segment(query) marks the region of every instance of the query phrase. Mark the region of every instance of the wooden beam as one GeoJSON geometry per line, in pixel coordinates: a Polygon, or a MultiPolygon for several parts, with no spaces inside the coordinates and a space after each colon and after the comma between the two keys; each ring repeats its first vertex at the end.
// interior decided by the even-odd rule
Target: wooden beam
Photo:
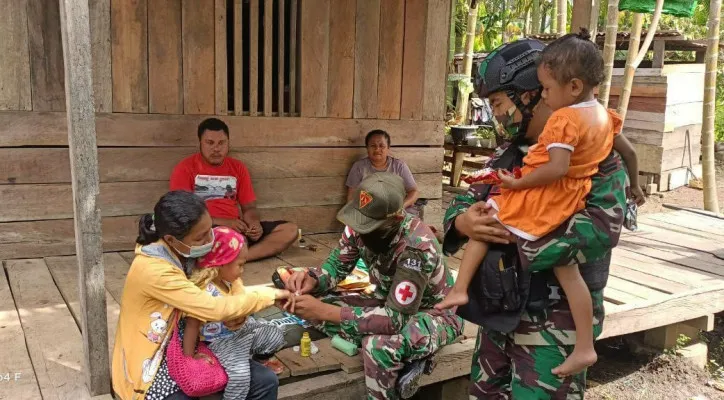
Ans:
{"type": "Polygon", "coordinates": [[[81,324],[85,365],[84,373],[87,386],[92,396],[110,393],[111,386],[108,350],[108,337],[101,236],[101,221],[99,203],[99,183],[92,78],[92,66],[88,0],[62,0],[60,4],[61,26],[65,67],[66,102],[74,210],[76,249],[79,272],[80,302],[83,316],[81,324]]]}
{"type": "Polygon", "coordinates": [[[663,68],[664,64],[665,56],[665,41],[657,41],[659,40],[653,42],[653,51],[652,68],[663,68]]]}
{"type": "Polygon", "coordinates": [[[28,16],[28,28],[31,65],[31,79],[33,110],[38,111],[65,111],[63,57],[60,30],[59,3],[54,1],[47,2],[35,1],[30,1],[27,8],[28,16]]]}
{"type": "MultiPolygon", "coordinates": [[[[414,121],[328,118],[290,118],[227,116],[223,119],[230,127],[232,147],[283,147],[332,147],[363,146],[365,135],[372,129],[384,129],[390,133],[396,146],[443,146],[443,121],[414,121]],[[252,132],[264,132],[263,136],[252,132]]],[[[196,131],[198,125],[206,116],[114,113],[115,114],[96,114],[97,141],[99,146],[137,146],[156,147],[199,146],[196,131]],[[129,134],[132,132],[142,132],[143,134],[129,134]]],[[[67,146],[67,123],[63,112],[34,113],[9,111],[0,113],[0,147],[41,146],[67,146]]]]}
{"type": "Polygon", "coordinates": [[[357,2],[355,38],[354,98],[353,114],[354,118],[377,118],[378,112],[378,98],[377,94],[380,39],[380,0],[365,0],[357,2]]]}
{"type": "Polygon", "coordinates": [[[183,75],[182,28],[182,17],[181,0],[154,0],[149,3],[148,8],[149,106],[149,113],[176,114],[182,114],[184,109],[183,75]]]}
{"type": "Polygon", "coordinates": [[[244,98],[243,93],[244,82],[243,75],[244,66],[243,59],[243,0],[234,0],[233,16],[234,20],[233,40],[234,50],[234,115],[243,115],[244,98]]]}
{"type": "Polygon", "coordinates": [[[27,11],[27,0],[5,0],[0,2],[0,45],[0,89],[0,110],[32,110],[31,95],[31,73],[28,40],[27,11]]]}
{"type": "Polygon", "coordinates": [[[300,114],[304,117],[328,117],[327,102],[329,61],[330,23],[330,0],[307,0],[300,3],[300,60],[301,67],[299,85],[300,83],[300,114]]]}
{"type": "Polygon", "coordinates": [[[423,98],[425,67],[425,46],[421,44],[426,42],[426,30],[427,6],[426,1],[418,0],[406,0],[405,11],[402,82],[400,118],[405,119],[420,120],[423,115],[423,98]]]}
{"type": "Polygon", "coordinates": [[[91,42],[93,66],[93,78],[95,109],[96,112],[112,112],[112,56],[111,51],[112,47],[111,42],[111,0],[93,0],[89,1],[90,13],[90,20],[91,42]]]}
{"type": "Polygon", "coordinates": [[[278,64],[277,73],[278,77],[277,100],[277,115],[281,117],[285,116],[285,36],[285,9],[286,1],[279,2],[276,2],[278,9],[278,31],[277,54],[277,66],[278,64]]]}
{"type": "Polygon", "coordinates": [[[227,15],[226,0],[215,0],[214,23],[214,28],[215,36],[214,40],[215,48],[215,109],[217,115],[226,115],[228,112],[228,92],[227,59],[227,15]]]}
{"type": "Polygon", "coordinates": [[[298,15],[299,17],[297,0],[291,0],[290,21],[290,48],[289,52],[290,62],[289,61],[290,69],[290,89],[289,94],[290,106],[289,111],[292,115],[296,115],[298,111],[297,108],[299,92],[297,89],[297,82],[301,72],[296,69],[297,61],[299,57],[298,51],[299,47],[297,44],[298,40],[297,27],[298,15]]]}
{"type": "Polygon", "coordinates": [[[425,48],[425,70],[423,100],[423,120],[443,120],[446,109],[445,100],[445,91],[447,71],[447,59],[449,40],[448,36],[450,19],[448,18],[451,0],[428,0],[425,48]]]}
{"type": "Polygon", "coordinates": [[[381,5],[380,18],[380,33],[379,56],[379,78],[377,91],[379,112],[379,117],[386,119],[399,119],[402,87],[403,48],[405,23],[405,1],[383,1],[381,5]]]}
{"type": "Polygon", "coordinates": [[[112,107],[114,112],[133,113],[147,113],[149,104],[148,97],[148,41],[147,0],[130,1],[124,0],[111,0],[112,84],[112,107]]]}
{"type": "Polygon", "coordinates": [[[215,29],[214,16],[215,8],[211,2],[202,2],[195,0],[182,0],[183,77],[184,87],[184,114],[212,114],[216,112],[215,102],[216,98],[215,81],[215,29]]]}
{"type": "Polygon", "coordinates": [[[355,70],[355,40],[356,0],[335,0],[330,3],[328,80],[335,83],[327,86],[327,117],[351,118],[353,114],[354,82],[355,70]]]}
{"type": "Polygon", "coordinates": [[[273,26],[273,0],[264,0],[264,17],[263,28],[264,32],[263,53],[264,54],[263,67],[264,74],[263,79],[263,114],[268,117],[272,115],[273,101],[273,26]]]}
{"type": "Polygon", "coordinates": [[[249,116],[256,116],[258,112],[259,65],[258,49],[259,43],[259,0],[250,0],[249,9],[249,41],[250,39],[249,51],[249,116]]]}

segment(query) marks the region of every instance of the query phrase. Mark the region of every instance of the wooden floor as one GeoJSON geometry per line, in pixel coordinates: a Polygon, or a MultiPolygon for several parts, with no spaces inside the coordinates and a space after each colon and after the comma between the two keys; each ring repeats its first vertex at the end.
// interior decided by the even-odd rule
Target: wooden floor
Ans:
{"type": "MultiPolygon", "coordinates": [[[[655,328],[712,314],[724,309],[724,219],[684,210],[639,217],[639,232],[625,233],[614,254],[608,284],[604,292],[607,313],[603,338],[655,328]]],[[[0,280],[0,399],[76,399],[89,398],[81,373],[83,354],[79,322],[80,310],[75,256],[24,260],[6,260],[0,280]]],[[[279,399],[311,398],[326,387],[345,388],[348,397],[353,398],[364,388],[361,360],[340,355],[325,342],[318,345],[322,350],[315,358],[303,360],[288,351],[278,354],[286,366],[279,399]],[[325,373],[323,380],[315,379],[300,380],[306,375],[315,376],[325,373]],[[294,385],[283,384],[293,381],[294,385]]],[[[319,265],[337,241],[338,234],[304,236],[304,248],[294,247],[276,258],[248,264],[244,272],[245,285],[268,284],[274,268],[284,264],[303,267],[319,265]]],[[[112,348],[124,281],[133,253],[105,253],[106,291],[108,311],[109,348],[112,348]]],[[[433,377],[425,376],[426,382],[443,380],[469,374],[469,364],[474,342],[474,327],[467,327],[467,338],[442,350],[433,377]]],[[[455,269],[460,263],[460,253],[448,259],[448,264],[455,269]]]]}

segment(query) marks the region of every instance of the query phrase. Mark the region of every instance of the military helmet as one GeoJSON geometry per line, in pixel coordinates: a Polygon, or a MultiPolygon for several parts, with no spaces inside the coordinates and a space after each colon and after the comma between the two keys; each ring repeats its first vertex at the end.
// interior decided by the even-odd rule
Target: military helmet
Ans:
{"type": "Polygon", "coordinates": [[[482,62],[479,67],[476,88],[479,97],[487,97],[492,93],[503,91],[511,91],[515,93],[519,93],[537,89],[540,85],[537,75],[536,62],[545,46],[542,42],[534,39],[522,39],[501,46],[492,51],[482,62]]]}

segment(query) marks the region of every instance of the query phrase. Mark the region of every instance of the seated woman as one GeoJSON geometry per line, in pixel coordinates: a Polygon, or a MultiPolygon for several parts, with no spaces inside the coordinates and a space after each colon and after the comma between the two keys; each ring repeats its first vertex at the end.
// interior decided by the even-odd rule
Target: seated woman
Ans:
{"type": "MultiPolygon", "coordinates": [[[[236,294],[216,297],[194,285],[186,276],[196,259],[210,253],[214,244],[211,218],[202,199],[189,192],[173,191],[163,195],[154,208],[154,213],[143,216],[140,221],[135,258],[129,270],[124,287],[112,361],[113,388],[118,399],[129,400],[138,398],[183,400],[189,399],[169,376],[166,361],[166,348],[182,312],[207,321],[223,321],[231,328],[239,327],[246,316],[274,304],[274,300],[289,299],[289,291],[264,287],[247,290],[243,295],[236,294]]],[[[248,399],[276,399],[278,380],[274,372],[258,363],[252,363],[250,367],[250,386],[248,399]]]]}
{"type": "Polygon", "coordinates": [[[354,195],[357,188],[364,178],[369,175],[379,172],[388,172],[399,176],[403,179],[406,195],[404,202],[404,207],[407,212],[420,217],[420,210],[424,202],[418,202],[418,196],[419,194],[415,180],[408,166],[401,160],[388,155],[391,144],[391,139],[389,134],[383,130],[373,130],[366,135],[365,142],[368,156],[355,162],[351,168],[347,178],[346,185],[348,188],[348,193],[347,200],[350,201],[354,195]]]}

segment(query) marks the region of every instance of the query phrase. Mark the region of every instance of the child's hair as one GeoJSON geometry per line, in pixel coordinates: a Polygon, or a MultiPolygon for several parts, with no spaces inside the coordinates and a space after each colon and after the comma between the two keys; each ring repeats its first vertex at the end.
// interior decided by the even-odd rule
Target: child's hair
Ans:
{"type": "Polygon", "coordinates": [[[218,277],[219,273],[219,268],[194,268],[189,279],[192,282],[198,287],[202,288],[206,288],[207,285],[218,277]]]}
{"type": "Polygon", "coordinates": [[[565,85],[575,78],[580,79],[589,89],[597,86],[604,80],[603,58],[597,45],[590,40],[591,36],[587,29],[581,28],[579,33],[572,33],[564,35],[546,46],[538,60],[538,65],[542,65],[549,70],[560,84],[565,85]]]}

